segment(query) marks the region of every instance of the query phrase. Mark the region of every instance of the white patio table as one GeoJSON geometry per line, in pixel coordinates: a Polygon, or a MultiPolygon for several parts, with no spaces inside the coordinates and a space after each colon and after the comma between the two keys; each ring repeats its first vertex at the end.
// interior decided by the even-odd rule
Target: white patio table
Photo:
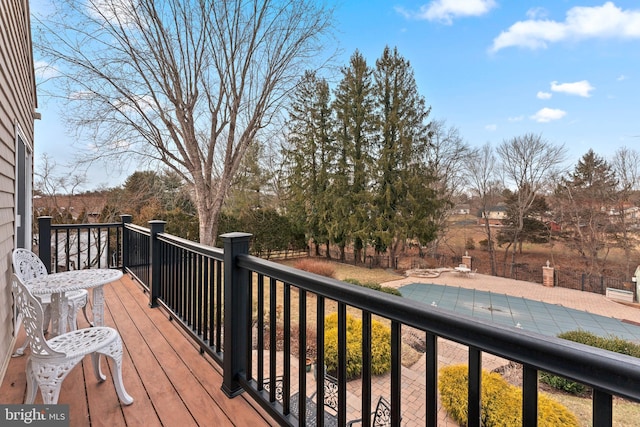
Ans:
{"type": "Polygon", "coordinates": [[[467,267],[467,266],[463,264],[464,265],[460,265],[454,268],[454,272],[455,271],[462,274],[468,275],[471,271],[471,269],[467,267]]]}
{"type": "Polygon", "coordinates": [[[52,324],[51,336],[56,336],[66,332],[67,327],[68,305],[65,293],[70,291],[82,289],[93,289],[92,308],[94,326],[104,326],[104,300],[103,285],[118,280],[123,276],[122,271],[114,269],[84,269],[48,274],[29,280],[25,282],[33,295],[51,294],[52,324]]]}

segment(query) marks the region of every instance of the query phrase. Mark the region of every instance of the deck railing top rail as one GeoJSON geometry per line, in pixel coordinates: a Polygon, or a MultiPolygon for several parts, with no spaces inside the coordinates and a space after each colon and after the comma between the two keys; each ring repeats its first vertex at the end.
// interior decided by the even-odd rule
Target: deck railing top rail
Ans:
{"type": "MultiPolygon", "coordinates": [[[[135,275],[149,293],[149,306],[162,306],[193,339],[223,367],[223,390],[229,397],[245,391],[280,422],[296,426],[295,415],[290,413],[290,391],[305,390],[305,374],[300,370],[298,379],[291,383],[292,361],[303,367],[305,354],[291,355],[292,340],[306,341],[306,293],[316,295],[316,343],[318,349],[324,348],[324,329],[322,325],[326,301],[336,302],[342,329],[338,338],[338,375],[339,399],[337,419],[342,423],[346,423],[346,308],[360,310],[368,325],[368,334],[363,333],[362,407],[370,406],[372,373],[364,357],[371,359],[371,317],[380,317],[391,321],[391,404],[393,425],[400,424],[400,390],[401,328],[410,326],[426,333],[428,358],[426,401],[427,425],[434,425],[437,373],[437,337],[469,347],[469,418],[471,427],[479,424],[481,352],[523,364],[524,372],[523,418],[536,425],[537,373],[541,371],[562,376],[594,388],[594,425],[611,425],[611,396],[620,396],[640,403],[640,359],[483,320],[308,272],[249,255],[250,233],[230,233],[223,235],[224,249],[211,247],[164,233],[164,221],[151,221],[150,229],[130,224],[130,217],[124,217],[121,224],[89,224],[84,228],[109,226],[120,227],[124,236],[113,239],[110,244],[121,245],[123,268],[135,275]],[[273,391],[267,399],[263,386],[264,375],[273,379],[283,370],[285,398],[278,404],[273,391]],[[283,337],[276,338],[278,303],[283,305],[283,337]],[[298,303],[299,329],[296,335],[292,330],[292,307],[298,303]],[[283,342],[283,364],[276,366],[276,339],[283,342]],[[269,340],[269,366],[263,366],[265,348],[262,339],[269,340]],[[291,290],[296,291],[300,299],[293,299],[291,290]]],[[[41,240],[42,249],[51,248],[45,232],[41,240]]],[[[300,424],[305,422],[303,398],[301,403],[300,424]]],[[[324,356],[320,349],[317,356],[321,366],[324,356]]],[[[322,386],[317,386],[318,399],[323,395],[322,386]]],[[[76,229],[82,225],[68,225],[76,229]]]]}
{"type": "Polygon", "coordinates": [[[237,261],[239,266],[325,297],[365,311],[436,335],[540,370],[567,377],[613,394],[640,401],[640,389],[634,386],[640,383],[640,359],[557,338],[489,322],[476,318],[430,306],[408,299],[391,295],[289,267],[248,255],[240,255],[237,261]]]}

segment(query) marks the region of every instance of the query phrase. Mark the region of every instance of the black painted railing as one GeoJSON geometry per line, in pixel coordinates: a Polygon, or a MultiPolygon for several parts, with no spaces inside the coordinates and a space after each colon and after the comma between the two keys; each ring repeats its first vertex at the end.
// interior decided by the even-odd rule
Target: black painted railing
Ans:
{"type": "Polygon", "coordinates": [[[52,224],[52,217],[46,216],[38,218],[39,235],[38,240],[39,253],[49,272],[54,272],[93,268],[118,268],[122,267],[123,223],[81,224],[52,224]]]}
{"type": "MultiPolygon", "coordinates": [[[[209,247],[165,234],[163,221],[152,221],[149,229],[131,225],[125,216],[122,223],[122,268],[134,275],[148,291],[151,307],[162,306],[199,344],[201,352],[210,354],[223,368],[223,390],[230,398],[245,391],[281,425],[307,425],[313,417],[323,424],[323,404],[308,412],[311,399],[295,399],[297,412],[293,404],[297,391],[307,396],[306,349],[310,342],[317,349],[325,349],[324,318],[330,312],[338,312],[337,409],[335,415],[339,426],[354,418],[363,418],[363,425],[371,425],[372,416],[369,410],[353,410],[353,404],[347,405],[347,312],[362,319],[362,373],[359,381],[360,397],[356,407],[370,409],[378,396],[373,393],[375,378],[371,371],[373,318],[380,319],[391,326],[391,370],[388,395],[391,425],[398,426],[410,417],[402,408],[404,387],[401,362],[402,328],[415,328],[424,334],[426,345],[424,388],[412,391],[425,409],[424,425],[436,427],[438,420],[437,366],[438,346],[447,339],[467,348],[469,370],[468,397],[468,426],[480,426],[480,401],[482,354],[494,355],[523,365],[523,426],[537,426],[538,396],[538,374],[542,371],[562,376],[592,387],[593,426],[612,426],[612,398],[617,395],[640,403],[640,359],[473,318],[384,293],[295,269],[249,255],[250,234],[238,233],[223,234],[224,249],[209,247]]],[[[318,381],[312,393],[316,402],[325,402],[324,381],[318,381]]],[[[324,351],[318,350],[316,366],[325,366],[324,351]]],[[[41,249],[47,242],[41,231],[41,249]]]]}

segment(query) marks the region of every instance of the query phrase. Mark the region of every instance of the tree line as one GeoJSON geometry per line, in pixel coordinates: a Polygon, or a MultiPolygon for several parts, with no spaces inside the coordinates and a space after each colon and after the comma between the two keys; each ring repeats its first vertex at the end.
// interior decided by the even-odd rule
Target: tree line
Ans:
{"type": "MultiPolygon", "coordinates": [[[[479,202],[482,218],[499,202],[507,203],[510,218],[498,234],[484,221],[492,269],[495,273],[496,245],[505,245],[504,262],[513,264],[524,240],[541,238],[549,216],[562,226],[563,237],[591,271],[602,268],[612,247],[623,248],[630,264],[635,246],[633,228],[626,224],[628,208],[636,202],[638,154],[623,148],[610,163],[588,152],[573,172],[561,171],[566,150],[533,133],[515,137],[496,145],[472,149],[454,128],[441,121],[428,121],[431,110],[417,88],[410,62],[388,46],[371,66],[357,50],[342,68],[335,88],[321,74],[333,23],[333,10],[317,2],[163,0],[125,3],[115,0],[89,4],[60,0],[46,17],[34,17],[34,44],[37,54],[57,70],[55,96],[67,102],[63,113],[71,128],[95,148],[83,159],[90,163],[111,159],[147,164],[162,172],[135,172],[122,187],[105,190],[110,199],[99,216],[106,220],[118,212],[130,213],[142,224],[150,218],[167,220],[169,232],[212,245],[223,231],[242,229],[253,233],[255,247],[270,248],[335,245],[343,252],[350,246],[360,258],[369,250],[395,255],[409,241],[434,252],[447,243],[451,206],[468,196],[479,202]]],[[[43,169],[39,190],[56,195],[64,185],[47,186],[56,179],[43,169]]],[[[75,192],[78,183],[65,176],[67,186],[75,192]]],[[[78,220],[68,210],[63,220],[78,220]]]]}
{"type": "Polygon", "coordinates": [[[306,238],[314,245],[317,254],[320,245],[337,245],[343,260],[346,246],[352,247],[356,259],[361,259],[368,248],[378,253],[388,252],[394,257],[400,245],[408,239],[424,244],[434,239],[437,229],[435,217],[446,204],[435,189],[436,175],[430,160],[432,130],[428,118],[430,109],[418,90],[410,64],[397,50],[386,47],[374,66],[369,66],[362,54],[357,51],[351,56],[349,64],[341,69],[341,79],[332,92],[327,80],[310,71],[305,74],[296,91],[289,112],[283,156],[283,173],[287,191],[284,205],[293,222],[302,226],[306,238]]]}

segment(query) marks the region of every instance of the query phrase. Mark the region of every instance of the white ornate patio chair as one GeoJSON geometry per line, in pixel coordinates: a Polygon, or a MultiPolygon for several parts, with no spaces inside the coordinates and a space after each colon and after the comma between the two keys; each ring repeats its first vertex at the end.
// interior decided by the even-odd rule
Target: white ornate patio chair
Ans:
{"type": "MultiPolygon", "coordinates": [[[[13,251],[12,257],[12,261],[14,272],[23,282],[33,278],[48,274],[46,267],[35,253],[26,249],[18,248],[13,251]]],[[[77,327],[77,311],[82,308],[84,316],[88,323],[93,326],[87,315],[88,292],[85,288],[81,290],[71,291],[66,293],[69,307],[68,314],[68,330],[75,330],[77,327]]],[[[44,331],[46,332],[50,324],[51,310],[50,304],[51,300],[51,295],[39,295],[38,298],[44,310],[44,331]]],[[[23,355],[25,349],[29,343],[27,338],[20,348],[15,351],[13,357],[23,355]]]]}
{"type": "Polygon", "coordinates": [[[28,337],[31,350],[26,366],[27,388],[25,404],[33,404],[37,391],[39,387],[44,404],[57,404],[62,383],[70,371],[87,355],[91,355],[95,375],[99,382],[106,379],[101,370],[100,363],[100,355],[104,355],[113,360],[112,376],[118,397],[123,404],[128,405],[133,404],[133,399],[125,390],[122,380],[122,360],[123,356],[122,343],[119,333],[115,329],[108,327],[94,327],[75,330],[57,336],[49,340],[44,339],[43,328],[43,310],[41,304],[30,292],[18,276],[14,274],[12,284],[15,301],[23,316],[24,327],[28,337]]]}

